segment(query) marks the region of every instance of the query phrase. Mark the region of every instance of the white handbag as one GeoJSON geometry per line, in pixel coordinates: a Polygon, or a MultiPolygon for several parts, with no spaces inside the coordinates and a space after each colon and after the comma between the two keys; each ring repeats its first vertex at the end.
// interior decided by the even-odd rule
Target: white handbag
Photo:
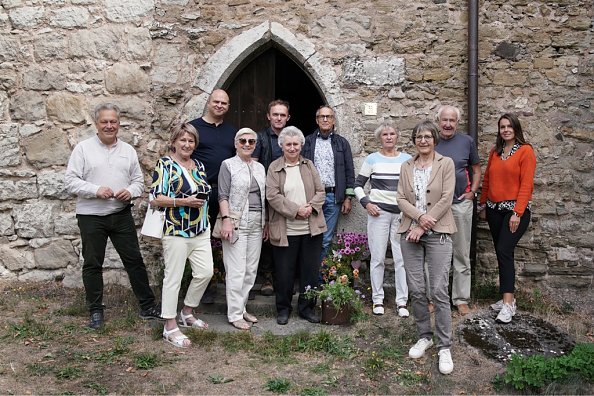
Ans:
{"type": "Polygon", "coordinates": [[[141,234],[147,237],[150,237],[158,239],[162,239],[163,235],[163,231],[165,219],[165,212],[152,207],[150,204],[147,209],[144,221],[141,230],[141,234]]]}

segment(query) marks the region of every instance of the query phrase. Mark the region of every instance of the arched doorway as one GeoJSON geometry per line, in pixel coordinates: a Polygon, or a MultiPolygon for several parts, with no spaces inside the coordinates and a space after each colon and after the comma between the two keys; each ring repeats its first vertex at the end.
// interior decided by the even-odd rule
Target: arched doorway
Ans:
{"type": "Polygon", "coordinates": [[[244,61],[244,67],[238,67],[228,80],[229,84],[224,85],[230,97],[231,107],[226,119],[238,128],[249,127],[257,131],[269,126],[266,117],[268,103],[275,99],[282,99],[289,102],[291,118],[288,124],[293,125],[302,130],[305,135],[312,133],[317,127],[315,120],[315,113],[319,106],[325,103],[318,88],[296,62],[280,50],[274,46],[267,46],[244,61]]]}

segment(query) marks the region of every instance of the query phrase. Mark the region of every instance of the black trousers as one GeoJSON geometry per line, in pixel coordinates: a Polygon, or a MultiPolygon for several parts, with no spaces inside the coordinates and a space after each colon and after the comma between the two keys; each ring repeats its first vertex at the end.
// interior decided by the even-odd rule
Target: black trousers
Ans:
{"type": "Polygon", "coordinates": [[[313,288],[318,286],[319,278],[320,262],[319,258],[321,253],[323,237],[323,234],[313,236],[308,234],[296,236],[288,236],[288,242],[289,246],[285,247],[273,246],[273,253],[275,270],[274,275],[275,285],[277,314],[290,314],[292,310],[292,301],[294,280],[297,270],[299,274],[299,288],[298,311],[301,314],[306,314],[315,308],[315,300],[309,300],[305,298],[304,293],[306,286],[313,288]]]}
{"type": "Polygon", "coordinates": [[[107,216],[85,215],[77,215],[78,223],[81,235],[84,262],[82,272],[83,283],[85,288],[87,304],[90,312],[103,311],[103,279],[102,275],[107,239],[110,238],[121,259],[130,281],[133,291],[139,302],[141,309],[151,308],[155,303],[155,297],[149,284],[147,272],[140,251],[136,230],[131,212],[131,205],[121,211],[107,216]]]}
{"type": "Polygon", "coordinates": [[[494,245],[498,262],[499,271],[500,293],[514,293],[515,287],[515,272],[514,251],[519,241],[529,226],[531,214],[527,209],[522,216],[518,228],[515,233],[511,233],[509,226],[509,221],[514,212],[510,211],[500,211],[486,207],[486,217],[488,222],[494,245]]]}

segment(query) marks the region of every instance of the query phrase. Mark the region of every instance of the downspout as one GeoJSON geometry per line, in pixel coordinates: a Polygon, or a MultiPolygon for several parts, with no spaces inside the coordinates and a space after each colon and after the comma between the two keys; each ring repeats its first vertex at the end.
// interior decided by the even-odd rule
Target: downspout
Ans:
{"type": "MultiPolygon", "coordinates": [[[[469,134],[478,146],[478,0],[468,0],[468,98],[467,96],[468,115],[467,126],[469,134]]],[[[476,265],[477,261],[476,242],[476,229],[477,217],[474,213],[472,226],[470,255],[471,265],[471,278],[474,285],[476,278],[476,265]]]]}

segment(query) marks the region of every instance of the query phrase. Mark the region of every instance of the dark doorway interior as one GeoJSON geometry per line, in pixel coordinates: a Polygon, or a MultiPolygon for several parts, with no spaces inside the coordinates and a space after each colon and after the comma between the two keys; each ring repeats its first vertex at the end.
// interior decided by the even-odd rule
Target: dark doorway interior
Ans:
{"type": "Polygon", "coordinates": [[[287,100],[290,104],[290,112],[291,118],[287,125],[294,125],[303,131],[304,135],[312,133],[317,127],[315,120],[315,113],[319,106],[325,103],[316,86],[302,69],[291,59],[276,47],[270,47],[246,62],[245,67],[239,70],[229,79],[230,83],[225,87],[230,97],[231,107],[226,119],[238,128],[249,127],[257,131],[269,126],[266,117],[268,103],[275,99],[287,100]]]}

